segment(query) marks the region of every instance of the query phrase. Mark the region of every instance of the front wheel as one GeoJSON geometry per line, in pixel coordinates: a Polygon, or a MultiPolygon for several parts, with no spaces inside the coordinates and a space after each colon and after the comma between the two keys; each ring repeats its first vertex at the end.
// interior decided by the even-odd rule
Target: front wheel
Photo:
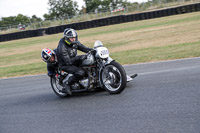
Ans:
{"type": "Polygon", "coordinates": [[[56,94],[58,96],[62,98],[67,96],[69,94],[66,93],[62,93],[61,91],[63,87],[59,82],[58,78],[57,80],[55,76],[53,76],[50,78],[51,86],[53,90],[56,94]]]}
{"type": "Polygon", "coordinates": [[[106,91],[110,93],[111,94],[118,94],[120,93],[125,89],[127,81],[126,73],[123,67],[117,62],[114,61],[110,63],[111,64],[106,65],[104,69],[100,72],[100,80],[102,84],[106,91]]]}

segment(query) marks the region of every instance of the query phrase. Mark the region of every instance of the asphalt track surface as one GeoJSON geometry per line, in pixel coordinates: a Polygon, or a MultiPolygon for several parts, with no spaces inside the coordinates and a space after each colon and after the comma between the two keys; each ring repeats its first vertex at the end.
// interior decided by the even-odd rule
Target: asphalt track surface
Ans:
{"type": "Polygon", "coordinates": [[[115,95],[111,95],[104,91],[77,94],[66,98],[60,98],[55,95],[50,86],[48,76],[42,75],[16,78],[2,79],[0,81],[0,133],[200,133],[200,58],[192,58],[190,59],[186,59],[162,62],[131,65],[125,66],[128,75],[138,73],[139,76],[135,78],[133,82],[128,83],[127,88],[121,94],[115,95]]]}

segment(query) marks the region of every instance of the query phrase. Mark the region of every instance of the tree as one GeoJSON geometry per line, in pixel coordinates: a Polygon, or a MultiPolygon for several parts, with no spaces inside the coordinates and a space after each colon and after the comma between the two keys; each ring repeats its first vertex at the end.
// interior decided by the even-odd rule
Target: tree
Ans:
{"type": "Polygon", "coordinates": [[[30,20],[32,21],[30,22],[38,22],[43,20],[35,15],[33,15],[30,20]]]}
{"type": "Polygon", "coordinates": [[[16,17],[15,21],[22,24],[26,24],[29,23],[29,17],[25,16],[21,14],[18,14],[16,17]]]}
{"type": "Polygon", "coordinates": [[[127,2],[127,0],[84,0],[84,1],[86,5],[86,10],[87,14],[89,12],[94,12],[96,9],[101,10],[105,10],[103,11],[107,10],[111,10],[110,11],[114,9],[126,7],[126,5],[130,5],[130,2],[127,2]]]}
{"type": "Polygon", "coordinates": [[[131,3],[126,0],[103,0],[102,3],[102,7],[103,7],[108,10],[109,8],[109,10],[113,10],[119,8],[123,8],[127,6],[127,5],[131,5],[129,4],[131,3]]]}
{"type": "Polygon", "coordinates": [[[86,11],[87,13],[92,12],[96,11],[94,10],[99,8],[98,7],[101,5],[101,0],[84,0],[86,7],[86,11]]]}
{"type": "Polygon", "coordinates": [[[16,15],[18,16],[3,17],[2,16],[2,20],[0,22],[0,27],[7,27],[20,24],[26,24],[30,22],[29,19],[30,18],[21,14],[16,15]]]}
{"type": "Polygon", "coordinates": [[[44,20],[49,20],[55,17],[50,15],[52,14],[45,14],[42,16],[46,19],[44,20]]]}
{"type": "Polygon", "coordinates": [[[47,17],[60,18],[67,17],[71,17],[75,15],[76,13],[77,11],[78,13],[78,6],[77,2],[75,2],[71,0],[49,0],[48,5],[50,6],[49,11],[49,15],[46,14],[44,17],[46,16],[47,17]]]}

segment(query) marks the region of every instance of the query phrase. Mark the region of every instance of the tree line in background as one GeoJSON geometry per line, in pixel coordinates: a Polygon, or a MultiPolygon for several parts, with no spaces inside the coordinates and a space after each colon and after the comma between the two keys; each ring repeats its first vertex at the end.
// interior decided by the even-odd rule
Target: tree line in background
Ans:
{"type": "MultiPolygon", "coordinates": [[[[0,18],[0,28],[4,27],[8,27],[14,25],[24,25],[28,23],[30,24],[34,22],[40,22],[51,19],[57,19],[66,18],[70,19],[71,18],[77,14],[81,14],[93,12],[101,12],[110,10],[111,11],[116,10],[114,9],[125,8],[126,6],[139,5],[142,3],[133,2],[135,3],[128,2],[127,0],[84,0],[85,4],[85,6],[81,7],[81,10],[78,9],[78,4],[76,1],[70,0],[49,0],[48,2],[49,10],[48,8],[49,12],[48,13],[43,15],[44,19],[45,20],[43,20],[35,15],[31,16],[33,17],[24,16],[23,14],[19,14],[16,16],[4,17],[0,18]]],[[[159,4],[163,2],[173,2],[178,0],[148,0],[147,4],[154,3],[155,5],[155,3],[159,4]]],[[[186,1],[190,1],[188,0],[183,0],[186,1]]]]}
{"type": "Polygon", "coordinates": [[[76,1],[68,0],[49,0],[48,4],[50,8],[49,9],[49,13],[44,15],[45,20],[55,18],[70,18],[74,16],[76,14],[86,13],[95,12],[99,12],[107,10],[112,10],[121,7],[123,8],[124,7],[131,4],[130,2],[127,2],[127,0],[84,0],[85,4],[85,7],[81,7],[81,10],[78,9],[78,4],[76,1]]]}
{"type": "MultiPolygon", "coordinates": [[[[43,15],[44,19],[46,20],[54,18],[55,19],[65,18],[69,18],[69,19],[75,15],[76,14],[86,13],[102,10],[114,9],[120,6],[121,7],[126,6],[124,5],[131,4],[125,0],[84,0],[86,7],[82,7],[82,8],[80,11],[78,8],[78,4],[76,1],[70,0],[49,0],[48,4],[49,8],[48,7],[49,12],[48,13],[43,15]]],[[[26,16],[22,14],[18,14],[17,16],[3,17],[0,20],[0,27],[8,27],[13,25],[24,24],[35,22],[43,21],[43,20],[35,15],[34,15],[31,17],[26,16]]]]}

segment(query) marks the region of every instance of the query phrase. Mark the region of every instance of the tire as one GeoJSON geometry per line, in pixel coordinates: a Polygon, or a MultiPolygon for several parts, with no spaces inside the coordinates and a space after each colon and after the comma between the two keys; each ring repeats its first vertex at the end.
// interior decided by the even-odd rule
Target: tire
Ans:
{"type": "Polygon", "coordinates": [[[60,92],[60,91],[63,87],[64,86],[60,85],[58,80],[57,80],[53,75],[50,79],[51,86],[56,95],[62,98],[67,96],[69,94],[65,93],[60,92]]]}
{"type": "Polygon", "coordinates": [[[127,79],[126,73],[123,67],[117,62],[114,61],[109,64],[105,66],[104,71],[103,69],[100,73],[100,81],[102,84],[105,90],[111,94],[118,94],[122,92],[125,88],[126,87],[127,79]]]}

